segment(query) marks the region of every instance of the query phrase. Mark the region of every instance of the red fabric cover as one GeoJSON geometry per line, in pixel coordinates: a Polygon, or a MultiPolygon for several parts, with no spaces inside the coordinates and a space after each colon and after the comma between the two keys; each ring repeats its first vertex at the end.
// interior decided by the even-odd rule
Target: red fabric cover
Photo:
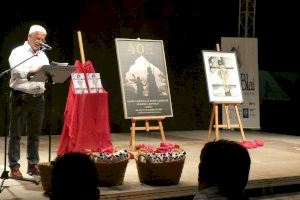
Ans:
{"type": "Polygon", "coordinates": [[[144,144],[137,144],[136,146],[136,150],[143,150],[150,153],[153,153],[155,149],[153,146],[144,144]]]}
{"type": "Polygon", "coordinates": [[[168,143],[161,143],[160,147],[156,148],[155,153],[163,153],[172,152],[172,151],[180,148],[180,146],[176,144],[168,143]]]}
{"type": "Polygon", "coordinates": [[[239,144],[240,144],[246,148],[247,148],[247,149],[260,147],[264,145],[264,142],[261,140],[255,140],[251,141],[247,141],[239,142],[239,144]]]}
{"type": "MultiPolygon", "coordinates": [[[[75,94],[72,81],[70,81],[69,89],[66,106],[64,113],[64,123],[57,151],[57,155],[61,155],[68,152],[86,152],[87,149],[94,152],[100,152],[104,149],[112,149],[109,121],[108,98],[108,94],[104,89],[102,93],[88,94],[75,94]]],[[[75,64],[76,68],[75,73],[94,73],[95,71],[91,61],[87,61],[82,65],[80,61],[76,60],[75,64]]]]}

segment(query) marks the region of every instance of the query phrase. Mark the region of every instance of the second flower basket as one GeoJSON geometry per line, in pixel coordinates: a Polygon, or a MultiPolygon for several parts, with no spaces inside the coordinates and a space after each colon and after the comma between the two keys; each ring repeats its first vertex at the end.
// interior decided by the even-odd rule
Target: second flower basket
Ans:
{"type": "Polygon", "coordinates": [[[101,187],[109,187],[113,186],[122,185],[123,183],[126,170],[129,159],[128,154],[126,150],[120,150],[120,151],[112,153],[113,154],[105,153],[94,154],[95,163],[95,167],[96,166],[101,187]]]}
{"type": "Polygon", "coordinates": [[[155,186],[161,186],[174,185],[178,184],[181,177],[182,172],[185,160],[185,152],[181,149],[178,151],[174,151],[166,153],[153,153],[155,152],[149,153],[142,151],[138,152],[136,158],[136,162],[139,180],[142,183],[155,186]]]}

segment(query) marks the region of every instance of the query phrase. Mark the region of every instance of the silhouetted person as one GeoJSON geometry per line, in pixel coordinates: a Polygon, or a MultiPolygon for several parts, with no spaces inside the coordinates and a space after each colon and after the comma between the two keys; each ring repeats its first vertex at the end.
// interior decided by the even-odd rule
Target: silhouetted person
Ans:
{"type": "Polygon", "coordinates": [[[144,86],[145,86],[142,81],[140,77],[138,75],[136,78],[134,74],[132,74],[132,75],[134,79],[131,80],[136,84],[136,96],[138,97],[142,97],[144,96],[143,91],[144,93],[144,86]]]}
{"type": "Polygon", "coordinates": [[[195,195],[194,200],[208,200],[212,199],[217,200],[244,200],[248,199],[244,192],[248,179],[250,167],[251,162],[249,154],[246,148],[237,143],[233,141],[222,140],[215,141],[206,143],[204,147],[201,152],[200,158],[198,180],[198,188],[199,192],[195,195]]]}
{"type": "Polygon", "coordinates": [[[148,96],[150,97],[154,97],[159,95],[159,90],[156,82],[155,77],[152,71],[151,67],[147,67],[147,80],[146,84],[148,87],[148,96]]]}
{"type": "Polygon", "coordinates": [[[143,95],[144,87],[143,89],[144,86],[140,78],[141,77],[137,77],[136,81],[137,91],[137,95],[138,97],[142,97],[143,95]]]}
{"type": "Polygon", "coordinates": [[[50,200],[96,200],[100,199],[100,191],[98,188],[99,184],[99,180],[96,167],[93,160],[86,154],[78,153],[74,152],[70,152],[63,155],[57,158],[54,164],[52,175],[50,196],[50,200]]]}

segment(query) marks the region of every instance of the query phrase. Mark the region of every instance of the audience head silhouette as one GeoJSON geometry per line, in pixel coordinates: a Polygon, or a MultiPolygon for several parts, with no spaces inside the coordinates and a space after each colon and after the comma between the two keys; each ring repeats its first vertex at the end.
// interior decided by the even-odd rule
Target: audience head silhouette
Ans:
{"type": "Polygon", "coordinates": [[[222,197],[218,199],[239,200],[248,199],[244,194],[244,190],[248,181],[248,179],[251,161],[249,154],[246,148],[245,148],[236,142],[227,140],[217,140],[219,141],[207,142],[201,152],[200,158],[199,169],[198,184],[199,182],[199,192],[194,199],[213,199],[211,198],[200,198],[206,195],[205,190],[210,193],[206,190],[215,191],[216,196],[222,197]]]}
{"type": "Polygon", "coordinates": [[[72,153],[67,153],[57,158],[54,164],[52,174],[51,187],[50,200],[65,200],[70,199],[75,200],[96,200],[100,199],[99,181],[96,167],[95,167],[94,163],[88,155],[80,153],[74,152],[70,152],[72,153]]]}

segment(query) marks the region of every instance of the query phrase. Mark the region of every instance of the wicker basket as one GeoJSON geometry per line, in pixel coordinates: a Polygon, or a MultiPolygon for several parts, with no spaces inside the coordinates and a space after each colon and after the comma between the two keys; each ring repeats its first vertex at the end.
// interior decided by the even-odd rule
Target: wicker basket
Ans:
{"type": "MultiPolygon", "coordinates": [[[[146,163],[138,161],[141,159],[136,159],[137,168],[138,172],[139,179],[141,183],[144,183],[149,185],[158,186],[176,185],[179,182],[184,164],[184,159],[176,161],[173,161],[161,163],[151,163],[149,160],[145,159],[146,163]]],[[[139,155],[139,157],[144,155],[139,155]]]]}
{"type": "Polygon", "coordinates": [[[51,187],[51,183],[52,173],[53,165],[49,162],[41,162],[43,163],[39,163],[38,166],[40,173],[41,180],[43,189],[45,191],[49,191],[51,187]]]}
{"type": "Polygon", "coordinates": [[[124,180],[125,173],[129,159],[125,159],[125,160],[114,162],[95,162],[100,182],[100,186],[105,187],[109,187],[113,186],[122,185],[124,180]]]}

